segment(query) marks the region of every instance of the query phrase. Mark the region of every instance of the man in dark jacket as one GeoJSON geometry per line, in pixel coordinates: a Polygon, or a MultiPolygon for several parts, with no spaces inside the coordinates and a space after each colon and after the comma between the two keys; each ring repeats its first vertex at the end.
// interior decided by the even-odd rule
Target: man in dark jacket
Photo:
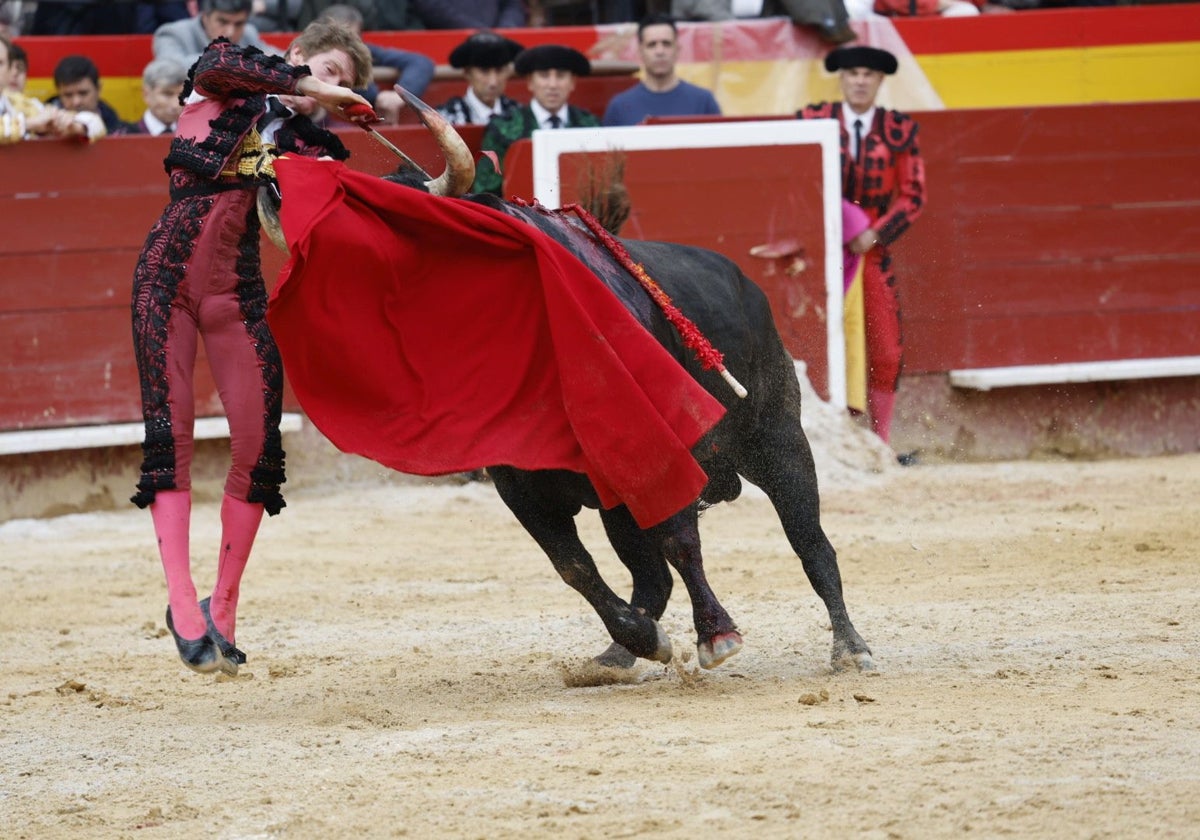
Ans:
{"type": "Polygon", "coordinates": [[[452,125],[478,124],[485,125],[495,116],[504,117],[520,107],[519,103],[503,94],[507,83],[513,71],[513,60],[523,49],[522,45],[495,32],[481,31],[471,35],[450,53],[449,62],[452,67],[462,70],[468,84],[465,94],[450,99],[437,109],[452,125]]]}
{"type": "Polygon", "coordinates": [[[100,98],[100,78],[98,68],[89,57],[78,55],[63,57],[55,68],[53,77],[57,93],[48,103],[70,111],[95,113],[100,116],[109,135],[134,133],[133,126],[121,120],[114,109],[100,98]]]}
{"type": "MultiPolygon", "coordinates": [[[[529,105],[518,108],[507,116],[492,119],[485,131],[481,146],[482,150],[494,152],[501,163],[512,144],[520,139],[530,137],[535,130],[580,127],[598,127],[601,123],[595,115],[568,102],[577,77],[590,75],[591,63],[581,52],[566,46],[549,44],[529,48],[517,55],[513,65],[517,74],[525,78],[533,98],[529,105]]],[[[473,191],[500,194],[503,182],[502,176],[485,155],[479,162],[473,191]]]]}

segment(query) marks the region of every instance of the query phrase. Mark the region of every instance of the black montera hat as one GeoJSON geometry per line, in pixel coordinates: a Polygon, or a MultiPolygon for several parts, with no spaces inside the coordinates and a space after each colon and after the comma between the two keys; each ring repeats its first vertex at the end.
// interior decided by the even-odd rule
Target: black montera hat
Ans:
{"type": "Polygon", "coordinates": [[[449,55],[449,62],[452,67],[461,69],[469,67],[490,68],[502,67],[510,63],[524,48],[522,44],[491,31],[481,31],[473,34],[455,48],[449,55]]]}
{"type": "Polygon", "coordinates": [[[898,68],[898,61],[892,53],[882,49],[866,46],[841,47],[833,50],[827,54],[824,60],[825,69],[830,72],[861,67],[881,72],[888,75],[894,74],[898,68]]]}
{"type": "Polygon", "coordinates": [[[589,60],[579,51],[570,47],[554,44],[548,44],[525,49],[515,58],[514,65],[517,75],[525,76],[536,71],[556,69],[568,71],[577,76],[588,76],[592,70],[589,60]]]}

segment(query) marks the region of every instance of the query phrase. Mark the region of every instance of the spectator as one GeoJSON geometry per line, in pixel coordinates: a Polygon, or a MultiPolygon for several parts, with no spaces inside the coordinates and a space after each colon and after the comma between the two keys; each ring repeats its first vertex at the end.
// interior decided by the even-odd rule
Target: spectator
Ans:
{"type": "MultiPolygon", "coordinates": [[[[576,78],[590,74],[591,64],[581,52],[566,46],[549,44],[529,48],[518,54],[514,61],[515,72],[526,79],[533,98],[528,105],[519,107],[506,116],[493,118],[485,130],[481,145],[482,150],[494,152],[501,164],[510,146],[519,139],[531,137],[533,130],[599,126],[599,120],[591,113],[569,103],[569,96],[574,90],[576,78]]],[[[502,176],[486,155],[479,161],[473,191],[499,194],[503,183],[502,176]]]]}
{"type": "Polygon", "coordinates": [[[526,9],[524,0],[408,0],[412,9],[427,29],[491,29],[521,27],[526,25],[526,9]]]}
{"type": "Polygon", "coordinates": [[[28,57],[23,47],[10,41],[8,46],[9,68],[9,75],[7,85],[8,90],[23,94],[27,85],[28,75],[28,57]]]}
{"type": "MultiPolygon", "coordinates": [[[[374,66],[395,69],[399,73],[398,84],[418,96],[422,95],[432,80],[436,67],[434,61],[423,54],[366,43],[374,66]]],[[[404,107],[401,97],[392,89],[380,89],[373,80],[365,89],[359,91],[372,105],[376,112],[386,123],[398,123],[400,110],[404,107]]],[[[346,4],[335,4],[327,7],[317,19],[346,26],[361,37],[364,17],[356,7],[346,4]]]]}
{"type": "Polygon", "coordinates": [[[506,117],[521,106],[518,102],[504,95],[506,85],[513,72],[512,61],[524,49],[522,44],[490,31],[481,31],[473,34],[453,49],[449,57],[450,66],[463,70],[468,86],[466,92],[461,96],[451,98],[437,110],[453,125],[477,124],[486,125],[493,116],[506,117]]]}
{"type": "Polygon", "coordinates": [[[154,59],[144,68],[142,79],[142,96],[147,109],[131,133],[158,135],[174,133],[182,107],[180,96],[187,78],[187,70],[181,65],[169,59],[154,59]]]}
{"type": "Polygon", "coordinates": [[[652,15],[643,19],[638,26],[638,50],[642,68],[642,79],[634,86],[614,96],[610,101],[603,118],[604,126],[621,126],[636,125],[649,116],[718,115],[722,112],[712,93],[705,89],[680,79],[676,72],[679,50],[677,28],[673,18],[666,15],[652,15]]]}
{"type": "Polygon", "coordinates": [[[100,98],[101,83],[98,68],[89,57],[78,55],[70,55],[61,59],[55,68],[53,78],[57,94],[48,103],[68,111],[96,113],[101,119],[108,135],[132,133],[134,126],[121,120],[115,110],[100,98]]]}
{"type": "Polygon", "coordinates": [[[871,225],[846,244],[852,253],[863,255],[863,308],[865,319],[867,374],[867,404],[872,428],[883,441],[888,443],[902,356],[899,305],[888,247],[905,232],[922,211],[925,201],[925,173],[917,142],[918,126],[910,116],[875,105],[884,78],[898,70],[897,58],[885,50],[865,46],[833,49],[824,60],[826,70],[838,73],[844,102],[809,105],[796,115],[801,118],[834,119],[839,122],[843,197],[866,211],[871,225]]]}
{"type": "Polygon", "coordinates": [[[301,28],[298,24],[302,0],[263,0],[261,12],[256,5],[250,21],[260,32],[292,32],[297,31],[301,28]]]}
{"type": "Polygon", "coordinates": [[[155,0],[151,2],[136,2],[135,31],[139,34],[154,34],[159,27],[165,24],[186,19],[191,17],[196,8],[196,0],[187,0],[187,2],[177,2],[173,0],[155,0]]]}
{"type": "Polygon", "coordinates": [[[83,137],[94,139],[105,135],[105,128],[98,114],[87,112],[77,114],[55,107],[46,106],[37,100],[9,87],[9,82],[12,72],[11,58],[13,46],[7,36],[0,34],[0,145],[10,144],[37,137],[83,137]]]}
{"type": "Polygon", "coordinates": [[[764,0],[761,16],[765,17],[784,15],[791,18],[795,24],[814,28],[821,39],[831,44],[840,45],[856,39],[857,35],[849,24],[849,16],[843,0],[764,0]]]}
{"type": "Polygon", "coordinates": [[[253,0],[200,0],[198,15],[161,25],[154,33],[152,44],[154,57],[171,59],[190,69],[210,42],[219,37],[223,37],[240,46],[252,46],[269,55],[279,55],[278,50],[261,40],[255,27],[248,23],[253,0]]]}
{"type": "Polygon", "coordinates": [[[36,3],[31,30],[28,34],[41,35],[70,36],[110,34],[128,34],[136,32],[137,15],[136,4],[129,2],[112,3],[108,2],[46,2],[36,3]]]}

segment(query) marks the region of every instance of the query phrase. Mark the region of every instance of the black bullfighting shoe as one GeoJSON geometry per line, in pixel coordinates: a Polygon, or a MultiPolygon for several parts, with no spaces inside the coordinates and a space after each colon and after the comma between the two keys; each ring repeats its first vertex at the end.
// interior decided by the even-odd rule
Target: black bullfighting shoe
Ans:
{"type": "Polygon", "coordinates": [[[215,642],[206,634],[198,639],[193,640],[185,639],[176,632],[173,622],[171,610],[168,605],[166,612],[166,624],[174,639],[181,660],[186,667],[199,673],[210,673],[220,670],[227,670],[224,658],[220,653],[215,642]]]}
{"type": "Polygon", "coordinates": [[[210,606],[210,598],[206,598],[198,603],[206,620],[208,631],[208,637],[214,642],[222,656],[234,665],[234,673],[236,673],[236,666],[246,663],[246,655],[228,641],[217,629],[211,617],[210,606]]]}

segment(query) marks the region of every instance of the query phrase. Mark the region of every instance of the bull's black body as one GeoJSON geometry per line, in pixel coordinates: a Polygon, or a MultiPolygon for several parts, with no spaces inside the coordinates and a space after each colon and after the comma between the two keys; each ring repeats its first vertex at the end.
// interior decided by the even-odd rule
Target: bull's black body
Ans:
{"type": "Polygon", "coordinates": [[[836,555],[820,524],[818,488],[811,451],[801,425],[801,394],[793,362],[778,334],[765,294],[728,259],[705,249],[667,243],[621,240],[626,249],[724,356],[726,366],[750,393],[740,400],[715,370],[706,372],[644,290],[589,234],[564,216],[480,196],[474,199],[534,224],[571,250],[602,279],[656,338],[728,411],[722,420],[692,451],[710,478],[700,500],[655,527],[642,531],[624,506],[605,511],[585,476],[564,471],[524,471],[505,466],[488,469],[501,497],[548,556],[564,580],[584,596],[601,617],[617,645],[607,651],[601,661],[632,665],[629,654],[666,661],[671,651],[657,624],[673,587],[667,564],[676,568],[691,598],[702,664],[714,665],[741,646],[735,625],[709,588],[704,576],[698,529],[698,507],[736,498],[741,490],[740,475],[762,489],[774,504],[789,542],[800,558],[811,585],[827,606],[833,631],[832,663],[873,667],[868,647],[853,627],[845,606],[836,555]],[[608,539],[633,576],[633,592],[629,603],[615,594],[604,582],[575,528],[574,516],[584,507],[598,508],[608,539]]]}

